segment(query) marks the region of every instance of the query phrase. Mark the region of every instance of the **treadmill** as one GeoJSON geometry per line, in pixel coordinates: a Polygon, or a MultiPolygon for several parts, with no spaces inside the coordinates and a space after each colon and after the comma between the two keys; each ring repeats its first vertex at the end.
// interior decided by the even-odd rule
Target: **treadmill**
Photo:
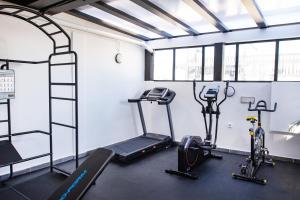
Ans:
{"type": "Polygon", "coordinates": [[[120,142],[106,147],[107,148],[115,152],[115,157],[118,161],[127,162],[151,152],[157,151],[161,149],[167,148],[173,145],[174,139],[174,133],[170,105],[176,95],[177,94],[173,91],[166,88],[161,88],[157,87],[150,90],[146,90],[139,98],[135,99],[129,99],[128,102],[131,103],[137,103],[138,108],[141,122],[143,130],[143,135],[120,142]],[[142,107],[142,101],[155,102],[159,105],[166,106],[168,116],[168,120],[170,129],[170,135],[164,135],[155,133],[151,133],[147,132],[147,130],[144,118],[142,107]]]}

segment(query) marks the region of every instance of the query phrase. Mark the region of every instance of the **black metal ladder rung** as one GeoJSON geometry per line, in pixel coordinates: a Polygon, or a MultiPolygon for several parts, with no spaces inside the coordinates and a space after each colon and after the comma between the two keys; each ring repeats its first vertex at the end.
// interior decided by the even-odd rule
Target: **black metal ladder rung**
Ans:
{"type": "Polygon", "coordinates": [[[0,123],[8,123],[10,121],[8,120],[0,120],[0,123]]]}
{"type": "Polygon", "coordinates": [[[65,48],[69,48],[71,46],[67,45],[64,45],[55,47],[57,49],[65,48]]]}
{"type": "Polygon", "coordinates": [[[15,15],[23,11],[23,10],[20,9],[20,10],[15,11],[11,13],[11,15],[15,15]]]}
{"type": "Polygon", "coordinates": [[[48,33],[50,34],[47,34],[51,36],[56,35],[64,32],[61,31],[56,31],[58,32],[48,33]]]}
{"type": "Polygon", "coordinates": [[[54,82],[50,83],[51,85],[60,86],[76,86],[76,83],[61,83],[57,82],[54,82]]]}
{"type": "Polygon", "coordinates": [[[72,98],[58,97],[51,97],[51,99],[58,100],[72,101],[76,101],[78,99],[72,98]]]}
{"type": "Polygon", "coordinates": [[[9,103],[7,102],[0,102],[0,105],[7,105],[9,103]]]}
{"type": "Polygon", "coordinates": [[[57,170],[59,172],[63,173],[65,175],[70,176],[71,174],[71,173],[59,168],[55,166],[53,166],[53,169],[57,170]]]}
{"type": "Polygon", "coordinates": [[[53,24],[49,22],[41,25],[39,25],[40,28],[51,25],[53,24]]]}
{"type": "Polygon", "coordinates": [[[77,63],[73,62],[68,62],[70,63],[60,63],[50,64],[50,66],[57,66],[70,65],[74,65],[77,63]]]}
{"type": "Polygon", "coordinates": [[[75,129],[77,129],[77,127],[75,126],[68,125],[60,123],[55,122],[51,122],[51,124],[65,127],[75,129]]]}
{"type": "Polygon", "coordinates": [[[38,15],[35,15],[26,19],[30,21],[39,17],[38,15]]]}

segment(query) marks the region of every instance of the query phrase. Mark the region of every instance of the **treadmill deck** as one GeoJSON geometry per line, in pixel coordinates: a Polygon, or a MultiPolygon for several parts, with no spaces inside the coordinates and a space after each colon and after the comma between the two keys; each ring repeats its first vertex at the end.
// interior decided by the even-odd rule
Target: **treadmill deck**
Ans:
{"type": "Polygon", "coordinates": [[[159,135],[159,138],[143,136],[140,136],[111,145],[107,147],[106,148],[111,150],[115,152],[116,156],[122,160],[126,160],[131,158],[128,157],[137,157],[136,155],[140,153],[142,154],[148,152],[157,148],[166,147],[171,143],[171,138],[168,136],[162,137],[162,135],[159,135]]]}

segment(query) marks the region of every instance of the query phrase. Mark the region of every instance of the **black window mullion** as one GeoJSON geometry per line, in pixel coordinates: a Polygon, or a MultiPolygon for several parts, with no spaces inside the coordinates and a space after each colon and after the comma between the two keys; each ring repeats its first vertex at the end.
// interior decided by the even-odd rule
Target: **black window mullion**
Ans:
{"type": "Polygon", "coordinates": [[[205,48],[203,45],[202,50],[202,69],[201,76],[201,80],[204,81],[204,76],[205,62],[205,48]]]}
{"type": "Polygon", "coordinates": [[[279,57],[279,40],[276,41],[275,52],[275,61],[274,76],[274,81],[278,81],[278,73],[279,57]]]}
{"type": "Polygon", "coordinates": [[[177,50],[173,49],[173,68],[172,77],[173,79],[171,80],[175,81],[175,72],[176,62],[175,64],[176,58],[176,51],[177,50]]]}
{"type": "Polygon", "coordinates": [[[236,44],[236,48],[235,61],[235,81],[238,81],[238,72],[239,58],[239,44],[236,44]]]}

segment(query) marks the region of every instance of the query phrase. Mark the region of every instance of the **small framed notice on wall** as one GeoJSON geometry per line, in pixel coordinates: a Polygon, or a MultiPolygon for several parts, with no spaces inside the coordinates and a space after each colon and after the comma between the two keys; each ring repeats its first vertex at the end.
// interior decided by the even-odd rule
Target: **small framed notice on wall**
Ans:
{"type": "Polygon", "coordinates": [[[15,98],[15,74],[14,70],[0,70],[0,100],[5,99],[11,99],[15,98]]]}

